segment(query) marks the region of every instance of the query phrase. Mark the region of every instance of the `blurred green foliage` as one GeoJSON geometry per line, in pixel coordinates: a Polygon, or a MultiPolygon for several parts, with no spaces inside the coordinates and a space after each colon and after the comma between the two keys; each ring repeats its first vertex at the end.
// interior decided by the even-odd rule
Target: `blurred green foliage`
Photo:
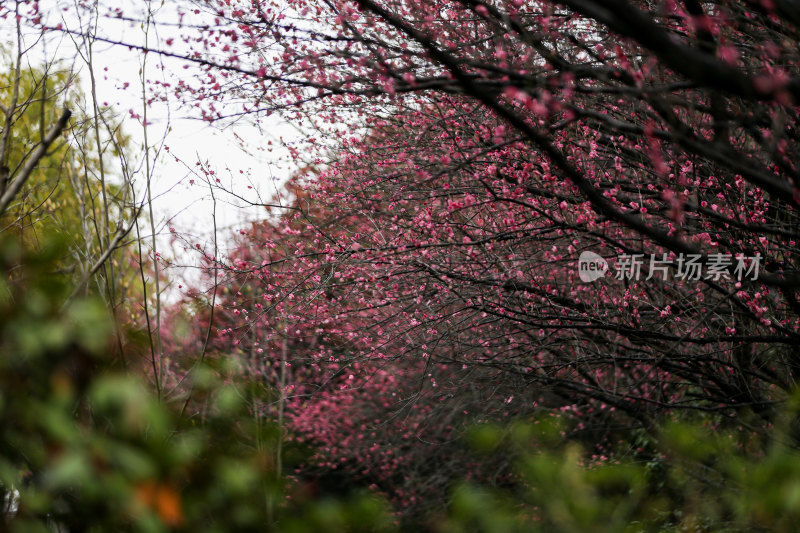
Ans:
{"type": "Polygon", "coordinates": [[[686,423],[668,421],[651,434],[649,452],[600,460],[593,458],[577,444],[561,440],[562,428],[557,417],[503,427],[485,424],[475,427],[469,437],[476,451],[486,454],[506,453],[515,458],[517,478],[511,487],[491,488],[465,483],[455,490],[448,514],[435,524],[438,531],[455,532],[632,532],[724,531],[729,532],[768,531],[795,532],[800,519],[800,453],[788,430],[797,419],[796,401],[789,408],[768,438],[756,439],[753,433],[713,428],[709,420],[686,423]]]}

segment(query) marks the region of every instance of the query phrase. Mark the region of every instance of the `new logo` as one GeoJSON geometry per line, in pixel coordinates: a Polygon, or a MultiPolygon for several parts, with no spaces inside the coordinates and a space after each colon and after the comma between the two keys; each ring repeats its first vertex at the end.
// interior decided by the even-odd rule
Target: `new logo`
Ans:
{"type": "Polygon", "coordinates": [[[581,280],[587,283],[592,282],[604,276],[608,269],[608,264],[606,260],[595,252],[587,251],[583,251],[579,257],[578,264],[578,273],[581,280]]]}

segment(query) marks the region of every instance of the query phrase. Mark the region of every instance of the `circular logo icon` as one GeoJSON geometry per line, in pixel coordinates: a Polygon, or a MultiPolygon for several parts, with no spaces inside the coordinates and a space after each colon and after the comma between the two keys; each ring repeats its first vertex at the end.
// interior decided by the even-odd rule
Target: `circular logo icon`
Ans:
{"type": "Polygon", "coordinates": [[[608,263],[602,256],[590,251],[583,251],[579,257],[578,264],[578,273],[581,280],[587,283],[592,282],[604,276],[608,268],[608,263]]]}

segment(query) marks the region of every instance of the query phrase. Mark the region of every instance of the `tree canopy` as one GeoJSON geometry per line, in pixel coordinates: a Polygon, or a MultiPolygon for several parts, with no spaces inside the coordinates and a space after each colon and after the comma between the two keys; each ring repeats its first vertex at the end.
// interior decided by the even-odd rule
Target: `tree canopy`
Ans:
{"type": "MultiPolygon", "coordinates": [[[[790,1],[500,0],[207,0],[138,9],[99,2],[66,7],[75,19],[54,20],[34,2],[16,1],[12,15],[41,34],[124,48],[139,55],[143,116],[128,112],[143,133],[144,190],[127,181],[116,189],[103,179],[105,150],[124,150],[100,112],[86,130],[96,146],[75,159],[49,151],[36,168],[68,160],[66,175],[102,177],[41,192],[31,184],[16,201],[18,227],[34,223],[25,205],[52,206],[67,192],[78,198],[79,216],[56,219],[73,229],[82,223],[88,252],[81,271],[94,276],[134,226],[144,205],[149,205],[149,248],[132,253],[140,273],[143,339],[135,372],[154,383],[156,399],[178,420],[214,429],[213,406],[228,390],[208,391],[201,368],[214,367],[223,382],[242,382],[243,418],[255,424],[253,446],[272,462],[260,472],[275,484],[256,515],[279,529],[289,522],[277,512],[280,489],[323,500],[327,494],[378,494],[392,505],[400,529],[509,531],[529,527],[574,531],[603,523],[611,532],[642,524],[641,530],[786,528],[796,505],[771,491],[751,506],[731,495],[720,506],[695,506],[724,483],[766,485],[794,456],[798,437],[794,400],[800,374],[796,353],[800,337],[798,110],[800,17],[790,1]],[[201,273],[175,301],[162,300],[163,258],[158,252],[151,186],[160,151],[148,138],[147,108],[176,101],[203,121],[233,129],[243,119],[266,128],[276,115],[300,129],[301,139],[283,146],[295,168],[272,200],[223,186],[220,170],[200,161],[189,165],[188,175],[207,184],[213,201],[213,241],[206,247],[173,230],[172,238],[197,256],[201,273]],[[221,197],[263,206],[263,218],[228,236],[217,235],[216,208],[221,197]],[[148,78],[145,58],[183,66],[155,81],[148,78]],[[98,21],[143,29],[144,40],[104,31],[98,21]],[[262,423],[274,429],[266,445],[256,433],[262,423]],[[583,508],[569,490],[587,496],[583,508]],[[100,221],[91,236],[85,221],[100,221]]],[[[17,81],[31,105],[6,114],[4,156],[12,181],[26,150],[37,150],[59,112],[44,112],[49,78],[32,72],[17,81]],[[24,147],[20,135],[40,140],[24,147]]],[[[182,489],[189,498],[196,483],[190,475],[182,489]]],[[[796,476],[789,470],[781,486],[789,490],[796,476]]]]}

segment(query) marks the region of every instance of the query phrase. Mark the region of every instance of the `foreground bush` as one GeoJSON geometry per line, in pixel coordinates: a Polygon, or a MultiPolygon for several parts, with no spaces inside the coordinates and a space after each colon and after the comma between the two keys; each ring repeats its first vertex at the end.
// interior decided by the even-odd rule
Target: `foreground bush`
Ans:
{"type": "Polygon", "coordinates": [[[518,424],[504,428],[488,425],[477,426],[471,440],[478,450],[492,454],[503,453],[515,458],[517,480],[512,487],[496,488],[467,484],[458,487],[453,495],[449,518],[439,521],[440,530],[450,532],[481,531],[496,533],[518,531],[569,532],[766,531],[795,531],[800,515],[800,455],[786,430],[797,417],[787,415],[768,441],[753,440],[750,433],[712,428],[708,421],[688,423],[666,422],[655,437],[641,439],[637,451],[615,460],[590,456],[579,445],[562,441],[563,429],[556,419],[543,420],[533,424],[518,424]]]}

